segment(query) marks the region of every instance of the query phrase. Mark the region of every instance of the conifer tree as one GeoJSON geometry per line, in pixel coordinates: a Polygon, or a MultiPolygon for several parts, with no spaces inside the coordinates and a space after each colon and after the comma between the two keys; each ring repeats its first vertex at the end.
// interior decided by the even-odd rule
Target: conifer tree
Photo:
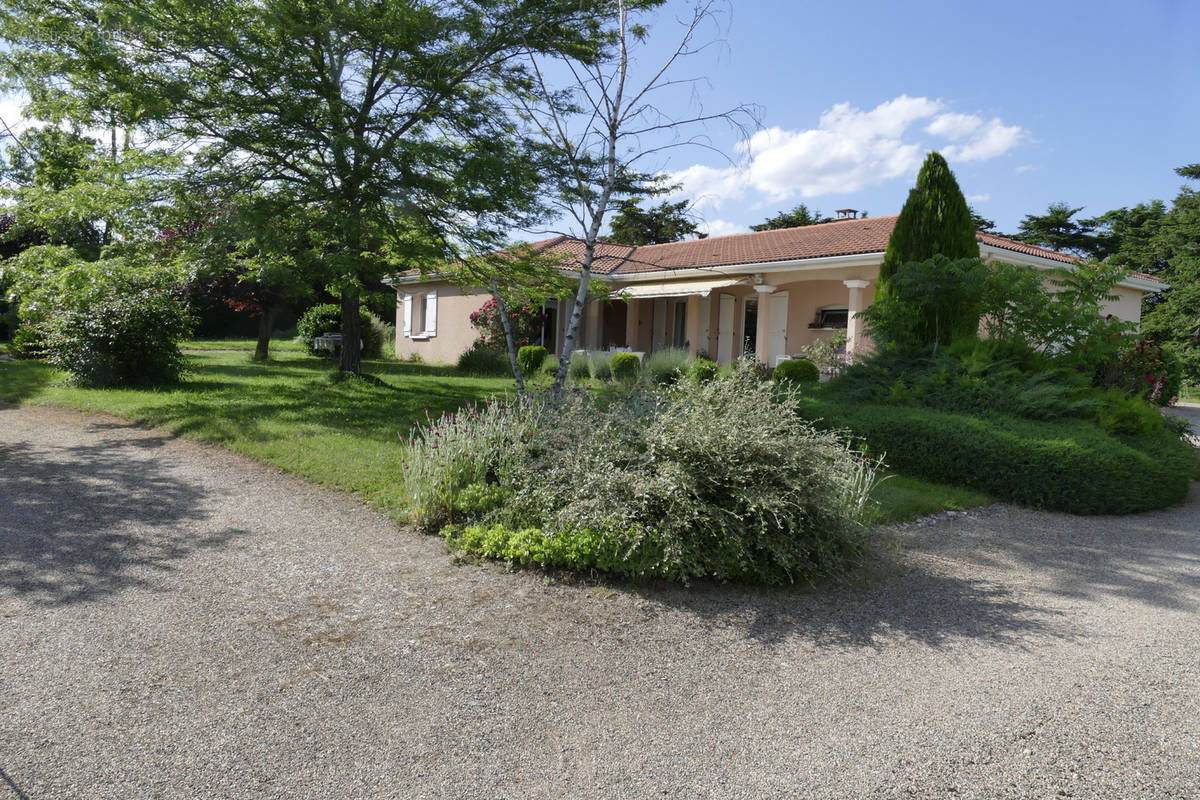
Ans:
{"type": "Polygon", "coordinates": [[[952,260],[978,257],[979,253],[975,227],[965,198],[944,157],[936,152],[930,152],[918,175],[916,185],[910,192],[891,236],[879,274],[879,293],[886,293],[888,283],[894,274],[908,263],[924,261],[936,255],[943,255],[952,260]]]}

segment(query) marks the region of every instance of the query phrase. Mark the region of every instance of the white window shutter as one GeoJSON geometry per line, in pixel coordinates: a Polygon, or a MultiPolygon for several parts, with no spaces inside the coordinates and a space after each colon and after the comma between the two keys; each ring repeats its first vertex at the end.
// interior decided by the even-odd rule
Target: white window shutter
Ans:
{"type": "Polygon", "coordinates": [[[403,297],[403,336],[411,339],[412,329],[412,294],[406,293],[403,297]]]}
{"type": "Polygon", "coordinates": [[[425,332],[426,336],[435,336],[437,325],[437,291],[429,291],[426,297],[427,302],[425,332]]]}

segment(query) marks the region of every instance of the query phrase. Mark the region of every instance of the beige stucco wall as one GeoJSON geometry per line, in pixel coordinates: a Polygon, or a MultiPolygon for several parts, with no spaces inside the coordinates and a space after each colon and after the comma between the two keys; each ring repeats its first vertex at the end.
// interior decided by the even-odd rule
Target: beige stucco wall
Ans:
{"type": "Polygon", "coordinates": [[[1136,289],[1121,287],[1117,287],[1111,292],[1119,298],[1114,301],[1106,302],[1103,307],[1103,313],[1112,314],[1119,319],[1140,325],[1141,312],[1144,293],[1136,289]]]}
{"type": "Polygon", "coordinates": [[[396,339],[396,357],[402,359],[410,359],[415,355],[425,362],[452,364],[457,362],[458,357],[470,347],[477,335],[469,320],[470,314],[479,309],[490,297],[486,292],[470,292],[442,282],[432,282],[398,287],[396,317],[397,334],[396,339]],[[403,298],[406,293],[418,294],[437,291],[437,323],[435,335],[428,338],[411,339],[403,336],[403,298]]]}

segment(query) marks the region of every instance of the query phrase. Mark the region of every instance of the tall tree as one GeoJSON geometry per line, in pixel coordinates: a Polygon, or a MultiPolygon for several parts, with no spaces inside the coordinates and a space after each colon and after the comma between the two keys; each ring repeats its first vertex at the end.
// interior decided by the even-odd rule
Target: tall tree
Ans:
{"type": "Polygon", "coordinates": [[[1031,244],[1062,252],[1073,253],[1082,256],[1095,256],[1099,254],[1099,240],[1093,234],[1096,226],[1092,220],[1074,219],[1083,207],[1073,208],[1065,203],[1051,203],[1044,215],[1027,214],[1020,222],[1018,232],[1013,238],[1031,244]]]}
{"type": "Polygon", "coordinates": [[[1156,244],[1156,235],[1167,213],[1166,205],[1158,199],[1148,203],[1140,203],[1135,206],[1118,208],[1083,222],[1094,230],[1095,243],[1092,254],[1096,257],[1109,260],[1133,270],[1151,273],[1158,273],[1165,267],[1164,258],[1156,244]]]}
{"type": "Polygon", "coordinates": [[[925,261],[936,255],[942,255],[952,260],[978,257],[979,253],[976,232],[966,200],[947,162],[940,153],[930,151],[919,171],[915,187],[910,192],[895,225],[879,273],[879,291],[886,293],[889,280],[908,263],[925,261]]]}
{"type": "MultiPolygon", "coordinates": [[[[649,208],[641,208],[639,197],[619,201],[610,224],[610,234],[605,240],[614,243],[640,246],[681,241],[698,233],[698,226],[689,214],[689,204],[686,200],[674,203],[665,201],[649,208]]],[[[699,234],[699,238],[705,238],[706,234],[699,234]]]]}
{"type": "MultiPolygon", "coordinates": [[[[1143,320],[1143,332],[1160,343],[1172,345],[1182,357],[1187,380],[1200,384],[1200,191],[1185,185],[1176,197],[1170,210],[1163,218],[1153,238],[1154,251],[1162,257],[1166,267],[1159,273],[1172,287],[1162,295],[1161,302],[1149,307],[1143,320]]],[[[1177,175],[1200,181],[1200,163],[1177,168],[1177,175]]]]}
{"type": "Polygon", "coordinates": [[[509,101],[527,88],[526,52],[586,54],[595,27],[592,4],[578,0],[482,0],[386,2],[371,0],[60,0],[12,0],[0,18],[10,49],[11,72],[22,75],[34,94],[94,109],[113,95],[128,99],[142,123],[165,137],[204,145],[194,160],[215,196],[228,186],[286,190],[300,208],[315,209],[309,234],[320,252],[325,280],[342,297],[342,370],[360,371],[359,303],[364,284],[398,268],[426,266],[458,252],[461,243],[495,243],[535,205],[537,182],[532,160],[521,146],[509,101]]]}
{"type": "Polygon", "coordinates": [[[543,166],[552,183],[552,202],[575,227],[570,232],[583,242],[578,286],[566,328],[552,395],[561,394],[588,294],[597,243],[607,217],[622,199],[643,195],[659,182],[647,163],[670,147],[697,143],[684,135],[688,129],[713,121],[758,124],[754,109],[746,105],[713,114],[701,111],[692,116],[669,116],[662,107],[664,92],[690,84],[670,75],[673,67],[705,46],[698,39],[703,24],[712,19],[712,3],[702,2],[693,9],[691,17],[683,20],[680,40],[658,67],[649,69],[647,79],[639,80],[632,69],[632,51],[647,40],[648,29],[633,17],[662,5],[662,0],[608,0],[601,32],[607,45],[595,55],[571,58],[552,66],[532,58],[539,104],[527,103],[524,110],[543,138],[543,166]],[[551,70],[573,76],[567,89],[554,89],[548,77],[551,70]]]}
{"type": "Polygon", "coordinates": [[[796,206],[789,211],[782,211],[761,223],[749,226],[751,230],[756,232],[814,225],[832,221],[830,217],[823,216],[817,208],[810,209],[803,203],[796,206]]]}
{"type": "Polygon", "coordinates": [[[982,216],[974,207],[968,205],[969,212],[972,223],[975,229],[980,232],[994,234],[998,235],[995,222],[982,216]]]}

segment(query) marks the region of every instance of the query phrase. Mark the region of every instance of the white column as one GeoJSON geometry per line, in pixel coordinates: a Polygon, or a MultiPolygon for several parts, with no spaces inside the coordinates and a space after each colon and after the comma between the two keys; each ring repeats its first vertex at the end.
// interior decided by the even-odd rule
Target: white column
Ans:
{"type": "Polygon", "coordinates": [[[851,355],[857,353],[862,340],[862,321],[856,318],[857,313],[863,310],[862,299],[862,290],[868,287],[870,282],[866,280],[856,279],[847,279],[842,282],[849,290],[847,333],[847,353],[851,355]]]}
{"type": "Polygon", "coordinates": [[[753,287],[758,294],[756,336],[756,359],[762,363],[770,365],[769,341],[770,333],[769,318],[770,310],[769,295],[775,291],[775,286],[760,284],[753,287]]]}

